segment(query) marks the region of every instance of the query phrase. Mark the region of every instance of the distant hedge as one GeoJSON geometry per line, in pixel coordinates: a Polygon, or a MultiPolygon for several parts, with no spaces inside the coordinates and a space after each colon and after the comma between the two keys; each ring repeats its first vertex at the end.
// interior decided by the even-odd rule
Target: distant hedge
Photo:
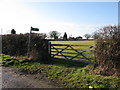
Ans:
{"type": "Polygon", "coordinates": [[[98,33],[99,35],[98,39],[96,41],[95,53],[96,67],[97,67],[96,72],[97,74],[108,75],[120,76],[120,26],[107,26],[103,28],[98,31],[100,33],[98,33]]]}
{"type": "MultiPolygon", "coordinates": [[[[27,56],[28,52],[27,53],[28,49],[28,46],[29,34],[22,34],[18,35],[16,34],[13,34],[9,35],[2,35],[2,53],[5,54],[15,56],[27,56]]],[[[31,58],[37,60],[43,61],[44,60],[48,60],[49,56],[48,47],[49,42],[45,39],[42,39],[38,36],[36,36],[31,34],[31,40],[30,47],[30,51],[29,53],[31,58]]]]}

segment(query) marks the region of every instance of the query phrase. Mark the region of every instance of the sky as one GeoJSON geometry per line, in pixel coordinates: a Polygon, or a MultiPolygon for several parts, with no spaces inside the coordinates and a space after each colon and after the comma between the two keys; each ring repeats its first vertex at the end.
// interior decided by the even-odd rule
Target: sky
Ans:
{"type": "Polygon", "coordinates": [[[93,1],[87,0],[83,2],[84,1],[76,0],[72,1],[72,0],[63,1],[61,0],[57,1],[53,0],[51,1],[47,0],[41,1],[43,0],[0,0],[0,23],[1,33],[4,34],[9,34],[11,30],[11,29],[15,29],[17,34],[22,33],[26,33],[30,31],[30,27],[33,26],[31,27],[39,28],[39,32],[34,32],[37,33],[48,33],[51,31],[57,31],[61,33],[61,37],[65,31],[68,35],[68,37],[71,36],[75,37],[79,36],[83,36],[87,33],[91,34],[99,28],[102,28],[103,26],[112,25],[117,25],[118,23],[118,3],[116,0],[106,1],[104,0],[104,2],[99,0],[100,1],[93,1]]]}

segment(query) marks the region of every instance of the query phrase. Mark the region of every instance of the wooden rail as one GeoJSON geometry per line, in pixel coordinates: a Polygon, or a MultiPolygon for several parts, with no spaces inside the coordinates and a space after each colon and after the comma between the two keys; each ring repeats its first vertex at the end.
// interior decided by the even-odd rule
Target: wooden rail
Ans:
{"type": "Polygon", "coordinates": [[[52,46],[91,46],[89,45],[74,45],[62,44],[52,44],[52,46]]]}

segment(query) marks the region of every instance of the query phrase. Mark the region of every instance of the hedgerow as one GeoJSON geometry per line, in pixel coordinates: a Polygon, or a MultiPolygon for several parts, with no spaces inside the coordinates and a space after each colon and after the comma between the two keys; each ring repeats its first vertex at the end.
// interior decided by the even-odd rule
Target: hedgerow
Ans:
{"type": "Polygon", "coordinates": [[[99,33],[99,39],[98,37],[96,41],[95,52],[95,59],[96,61],[95,70],[96,68],[95,72],[96,74],[107,75],[120,76],[120,26],[107,26],[103,28],[98,31],[99,33]]]}
{"type": "Polygon", "coordinates": [[[19,35],[15,34],[12,34],[8,35],[2,35],[2,53],[7,55],[16,56],[23,56],[27,57],[28,53],[29,54],[30,58],[34,59],[32,60],[47,61],[49,58],[49,53],[48,48],[49,42],[45,39],[41,39],[40,36],[33,35],[31,34],[30,44],[30,48],[29,53],[28,50],[29,34],[21,34],[19,35]]]}

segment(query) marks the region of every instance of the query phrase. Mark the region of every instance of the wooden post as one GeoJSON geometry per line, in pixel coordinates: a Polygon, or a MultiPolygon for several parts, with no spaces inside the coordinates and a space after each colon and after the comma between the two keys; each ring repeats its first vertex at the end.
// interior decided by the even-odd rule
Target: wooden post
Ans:
{"type": "Polygon", "coordinates": [[[0,54],[2,54],[2,27],[1,29],[0,40],[0,54]]]}
{"type": "Polygon", "coordinates": [[[50,59],[51,57],[51,42],[49,42],[49,49],[50,59]]]}
{"type": "Polygon", "coordinates": [[[28,42],[28,48],[27,55],[29,59],[30,56],[30,45],[31,33],[31,28],[30,30],[28,42]]]}

